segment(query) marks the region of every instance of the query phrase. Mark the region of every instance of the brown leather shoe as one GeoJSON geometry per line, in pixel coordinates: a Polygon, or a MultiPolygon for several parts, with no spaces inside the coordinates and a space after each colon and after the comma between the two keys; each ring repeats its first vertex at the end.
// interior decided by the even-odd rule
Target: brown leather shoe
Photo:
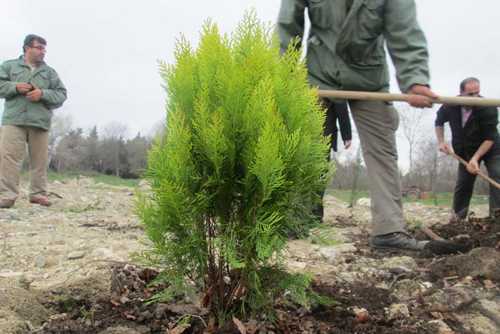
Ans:
{"type": "Polygon", "coordinates": [[[33,204],[39,204],[39,205],[48,207],[52,205],[53,204],[49,201],[48,197],[41,195],[33,195],[35,196],[31,196],[29,201],[33,204]]]}
{"type": "Polygon", "coordinates": [[[0,199],[0,209],[5,209],[10,208],[14,205],[15,201],[16,200],[8,199],[0,199]]]}

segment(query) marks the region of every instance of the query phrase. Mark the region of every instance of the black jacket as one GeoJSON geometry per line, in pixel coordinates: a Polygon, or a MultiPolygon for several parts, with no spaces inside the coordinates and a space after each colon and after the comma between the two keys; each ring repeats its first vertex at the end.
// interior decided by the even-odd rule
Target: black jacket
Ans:
{"type": "Polygon", "coordinates": [[[484,155],[482,159],[488,159],[488,157],[500,153],[500,143],[497,129],[498,119],[498,112],[496,107],[473,107],[472,112],[467,121],[464,127],[462,127],[462,106],[443,105],[437,112],[437,116],[435,122],[435,127],[443,127],[444,123],[449,122],[452,135],[452,144],[454,152],[466,160],[470,160],[481,144],[486,140],[490,140],[494,141],[493,147],[484,155]]]}

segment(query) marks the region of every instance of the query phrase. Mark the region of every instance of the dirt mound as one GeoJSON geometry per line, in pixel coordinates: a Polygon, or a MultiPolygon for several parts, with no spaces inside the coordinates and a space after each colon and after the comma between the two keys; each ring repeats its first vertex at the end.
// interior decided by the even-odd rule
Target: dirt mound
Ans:
{"type": "Polygon", "coordinates": [[[500,250],[500,223],[488,218],[475,218],[473,217],[466,220],[462,220],[455,223],[443,224],[434,225],[433,230],[442,237],[448,239],[456,241],[470,246],[471,248],[486,247],[496,248],[500,250]]]}
{"type": "MultiPolygon", "coordinates": [[[[147,287],[156,274],[153,270],[127,266],[113,268],[111,293],[92,300],[86,300],[74,293],[72,299],[61,300],[55,297],[52,307],[58,314],[51,317],[37,333],[42,334],[71,333],[118,333],[118,327],[131,333],[164,333],[180,326],[182,322],[188,320],[184,333],[204,333],[213,321],[206,310],[193,303],[182,301],[172,303],[144,304],[152,295],[160,291],[161,287],[147,287]]],[[[428,333],[428,325],[422,323],[421,319],[407,315],[390,317],[388,313],[394,301],[388,290],[361,283],[330,285],[317,280],[313,288],[317,293],[334,301],[333,305],[319,305],[310,310],[294,305],[278,303],[276,310],[277,322],[272,322],[263,318],[250,320],[242,323],[249,333],[273,332],[278,333],[401,333],[428,333]],[[366,310],[366,317],[360,318],[358,310],[366,310]]],[[[230,322],[220,329],[214,329],[209,333],[240,333],[235,323],[230,322]]],[[[179,328],[177,334],[182,332],[179,328]]]]}
{"type": "Polygon", "coordinates": [[[2,333],[26,333],[35,328],[41,326],[44,321],[48,318],[51,312],[42,305],[40,301],[40,292],[28,290],[26,285],[23,286],[23,277],[16,279],[0,278],[0,329],[2,329],[2,333]]]}

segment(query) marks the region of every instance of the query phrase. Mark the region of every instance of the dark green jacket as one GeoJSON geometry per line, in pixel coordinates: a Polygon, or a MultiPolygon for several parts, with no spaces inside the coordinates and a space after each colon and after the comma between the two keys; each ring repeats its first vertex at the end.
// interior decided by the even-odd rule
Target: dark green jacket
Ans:
{"type": "Polygon", "coordinates": [[[282,0],[278,23],[278,30],[282,52],[284,52],[294,37],[299,37],[299,47],[304,31],[304,12],[306,8],[312,24],[308,39],[306,60],[311,84],[326,89],[360,90],[373,91],[387,91],[389,87],[388,67],[384,47],[385,43],[396,69],[396,74],[401,91],[405,92],[414,84],[429,85],[428,54],[425,37],[416,20],[416,9],[414,0],[351,0],[352,5],[348,13],[340,0],[282,0]]]}
{"type": "Polygon", "coordinates": [[[44,63],[32,71],[30,67],[24,62],[24,57],[7,61],[0,65],[0,98],[5,98],[5,105],[2,120],[2,125],[31,126],[44,129],[49,131],[52,115],[52,110],[62,106],[67,97],[67,91],[55,70],[44,63]],[[36,102],[29,101],[25,96],[18,93],[16,89],[16,83],[23,82],[30,83],[34,86],[42,90],[42,96],[40,101],[36,102]]]}

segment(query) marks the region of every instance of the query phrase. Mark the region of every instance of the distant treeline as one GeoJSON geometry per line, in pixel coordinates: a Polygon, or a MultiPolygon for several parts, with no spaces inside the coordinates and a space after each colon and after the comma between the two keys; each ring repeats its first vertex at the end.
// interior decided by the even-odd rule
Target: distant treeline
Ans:
{"type": "Polygon", "coordinates": [[[145,136],[138,133],[132,138],[126,138],[127,126],[117,122],[108,124],[100,133],[96,125],[86,132],[81,128],[72,128],[70,120],[60,117],[55,119],[49,138],[49,169],[57,172],[76,171],[91,171],[127,178],[140,178],[145,169],[147,162],[147,153],[153,142],[153,136],[145,136]]]}
{"type": "MultiPolygon", "coordinates": [[[[402,189],[407,189],[411,187],[417,187],[419,190],[427,192],[453,192],[456,183],[458,163],[451,157],[438,153],[436,140],[432,137],[426,140],[418,142],[415,146],[415,160],[412,165],[412,170],[405,173],[401,172],[402,189]]],[[[351,154],[348,158],[341,162],[336,162],[336,171],[333,180],[333,187],[337,189],[352,189],[355,183],[358,190],[368,190],[369,181],[369,177],[365,166],[361,159],[356,159],[356,154],[351,154]]],[[[475,194],[488,194],[488,184],[480,179],[476,182],[475,189],[475,194]]]]}

